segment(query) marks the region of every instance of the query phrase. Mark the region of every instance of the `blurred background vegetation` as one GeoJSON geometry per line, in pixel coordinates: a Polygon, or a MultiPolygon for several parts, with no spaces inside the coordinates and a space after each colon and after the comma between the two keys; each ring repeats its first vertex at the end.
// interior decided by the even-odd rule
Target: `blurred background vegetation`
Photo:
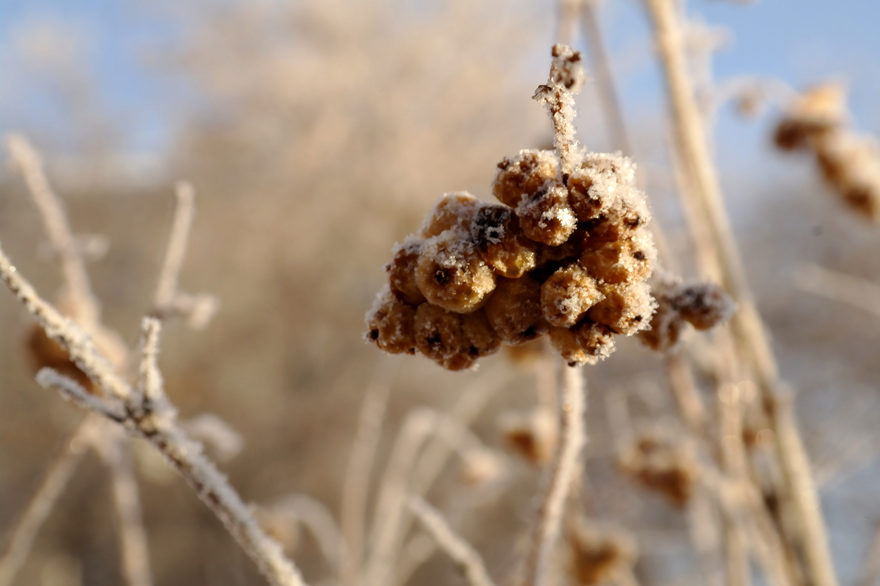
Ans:
{"type": "MultiPolygon", "coordinates": [[[[187,290],[212,292],[223,304],[213,323],[201,333],[176,325],[167,329],[161,362],[169,391],[184,416],[215,412],[245,437],[245,452],[223,466],[247,500],[268,503],[288,493],[309,493],[335,511],[364,390],[371,380],[394,372],[393,390],[379,466],[402,417],[417,404],[444,407],[472,382],[501,388],[474,427],[491,446],[501,446],[496,425],[500,413],[532,403],[535,372],[514,365],[503,353],[483,361],[478,373],[447,373],[423,358],[387,357],[362,341],[363,315],[381,284],[391,244],[414,230],[441,193],[466,189],[487,200],[497,161],[519,149],[545,145],[552,139],[544,111],[529,98],[543,78],[556,24],[555,3],[508,0],[433,2],[350,1],[24,2],[5,0],[0,8],[0,132],[24,132],[43,153],[51,182],[63,197],[75,231],[106,236],[110,249],[89,267],[108,322],[130,343],[136,340],[140,316],[148,310],[171,219],[174,180],[188,179],[197,189],[197,217],[181,284],[187,290]]],[[[813,263],[880,284],[880,231],[834,202],[807,161],[774,153],[770,141],[773,107],[747,120],[726,102],[717,113],[716,154],[738,239],[786,380],[798,391],[797,406],[820,487],[841,583],[855,580],[880,514],[878,440],[880,337],[877,314],[800,290],[792,277],[800,263],[813,263]]],[[[855,126],[876,135],[880,129],[880,44],[872,27],[880,12],[871,2],[733,3],[699,1],[689,7],[709,23],[692,28],[699,68],[718,47],[717,87],[739,76],[775,77],[797,88],[831,78],[848,85],[855,126]]],[[[661,359],[633,343],[624,343],[611,359],[587,372],[591,390],[588,462],[591,507],[597,517],[615,520],[636,534],[642,554],[636,572],[643,584],[703,583],[684,516],[624,480],[614,466],[613,429],[605,406],[608,396],[625,396],[634,420],[666,422],[674,407],[660,373],[661,359]]],[[[23,342],[29,319],[10,295],[0,301],[0,534],[11,526],[49,463],[83,414],[34,384],[23,342]]],[[[685,274],[695,274],[669,164],[668,120],[644,15],[636,1],[603,3],[601,15],[646,191],[685,274]]],[[[190,490],[145,451],[137,451],[155,584],[252,584],[259,580],[250,564],[190,490]]],[[[95,457],[83,465],[41,535],[18,584],[119,584],[107,471],[95,457]]],[[[462,486],[453,472],[431,496],[486,555],[491,569],[511,560],[510,535],[524,525],[539,475],[511,457],[509,489],[488,495],[462,486]]],[[[19,177],[6,167],[0,173],[0,239],[21,270],[50,298],[61,282],[57,264],[42,253],[43,227],[19,177]]],[[[579,100],[580,137],[593,150],[614,149],[589,81],[579,100]]],[[[291,551],[309,578],[327,573],[314,544],[305,538],[291,551]]],[[[446,563],[435,557],[411,583],[440,584],[456,579],[446,563]]]]}

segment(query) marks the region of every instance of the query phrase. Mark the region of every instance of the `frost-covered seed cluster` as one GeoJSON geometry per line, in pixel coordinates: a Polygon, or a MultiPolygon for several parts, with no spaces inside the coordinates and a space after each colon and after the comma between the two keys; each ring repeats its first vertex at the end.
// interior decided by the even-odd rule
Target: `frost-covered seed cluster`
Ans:
{"type": "Polygon", "coordinates": [[[648,283],[657,256],[648,224],[650,218],[643,194],[635,187],[635,165],[621,154],[586,153],[574,142],[572,93],[580,86],[580,55],[566,47],[555,46],[549,84],[540,86],[535,97],[548,107],[556,134],[555,150],[524,150],[499,162],[492,192],[499,203],[486,203],[465,192],[443,195],[418,231],[394,247],[392,260],[386,267],[388,283],[367,315],[367,339],[390,353],[421,353],[450,370],[466,369],[479,358],[495,352],[502,344],[519,345],[546,334],[560,355],[571,365],[596,362],[612,353],[615,335],[633,335],[648,326],[655,305],[648,283]]]}
{"type": "Polygon", "coordinates": [[[825,84],[814,87],[798,97],[789,107],[777,125],[774,137],[775,144],[782,150],[789,151],[799,150],[812,153],[823,178],[840,198],[856,212],[875,222],[880,222],[880,147],[872,138],[857,134],[848,127],[845,106],[845,94],[840,86],[833,84],[825,84]]]}
{"type": "Polygon", "coordinates": [[[591,153],[584,156],[566,183],[558,173],[559,165],[554,151],[525,150],[501,162],[492,190],[501,204],[487,204],[466,193],[447,194],[437,203],[419,231],[394,247],[392,260],[386,267],[388,283],[368,315],[368,338],[388,353],[413,353],[417,351],[453,371],[469,367],[480,357],[491,354],[503,344],[517,345],[547,334],[561,356],[571,364],[592,363],[611,354],[615,334],[631,335],[648,326],[654,305],[648,284],[656,254],[651,235],[646,226],[650,215],[635,184],[633,164],[621,155],[591,153]]]}

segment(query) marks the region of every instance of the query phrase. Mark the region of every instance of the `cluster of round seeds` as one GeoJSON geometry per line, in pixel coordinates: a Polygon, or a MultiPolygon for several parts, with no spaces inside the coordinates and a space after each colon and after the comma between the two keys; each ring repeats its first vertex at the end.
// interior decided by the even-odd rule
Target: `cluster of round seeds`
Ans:
{"type": "Polygon", "coordinates": [[[547,333],[556,350],[571,364],[593,363],[611,353],[615,334],[631,335],[648,326],[654,305],[647,282],[656,254],[650,232],[646,228],[649,216],[642,194],[634,186],[634,165],[620,154],[585,154],[569,176],[561,176],[559,160],[553,151],[524,150],[501,162],[492,188],[498,204],[483,203],[467,193],[447,194],[437,203],[419,231],[394,247],[392,261],[387,265],[388,283],[368,315],[368,339],[390,353],[421,353],[453,371],[468,367],[478,358],[496,351],[500,344],[518,345],[547,333]]]}
{"type": "Polygon", "coordinates": [[[799,150],[811,152],[824,179],[839,197],[858,213],[874,221],[880,221],[880,148],[874,140],[854,133],[846,124],[845,95],[841,87],[833,84],[825,84],[813,88],[798,97],[789,107],[777,125],[774,137],[775,145],[785,151],[799,150]]]}
{"type": "Polygon", "coordinates": [[[647,327],[655,305],[647,283],[657,253],[647,226],[649,215],[643,195],[635,186],[635,166],[621,154],[584,153],[574,138],[574,94],[581,84],[580,54],[563,45],[555,45],[548,83],[539,87],[534,98],[546,106],[554,127],[554,150],[524,150],[499,162],[492,192],[499,203],[487,204],[466,193],[445,194],[426,219],[420,231],[396,246],[387,268],[388,283],[367,315],[367,338],[389,353],[413,353],[417,351],[451,370],[469,368],[477,359],[497,350],[501,344],[519,345],[547,334],[553,346],[570,365],[594,363],[612,353],[615,334],[632,335],[647,327]]]}
{"type": "Polygon", "coordinates": [[[707,282],[683,283],[676,279],[666,278],[657,280],[652,287],[652,294],[658,305],[652,317],[649,327],[638,334],[640,341],[655,351],[665,351],[675,347],[687,323],[691,324],[696,330],[707,330],[728,319],[736,308],[733,300],[719,285],[707,282]]]}

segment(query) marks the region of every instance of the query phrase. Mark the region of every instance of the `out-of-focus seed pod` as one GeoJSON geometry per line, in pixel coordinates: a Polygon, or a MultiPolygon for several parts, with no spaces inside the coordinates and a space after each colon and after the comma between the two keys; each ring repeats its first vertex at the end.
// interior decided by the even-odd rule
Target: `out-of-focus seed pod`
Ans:
{"type": "Polygon", "coordinates": [[[534,241],[553,246],[558,246],[566,242],[574,232],[577,227],[577,221],[568,203],[567,189],[561,184],[551,183],[533,195],[526,195],[520,202],[516,208],[516,213],[520,220],[521,227],[525,235],[534,241]]]}
{"type": "Polygon", "coordinates": [[[569,556],[568,565],[573,582],[578,586],[593,586],[613,581],[621,572],[632,566],[637,555],[637,548],[631,536],[619,527],[600,524],[580,518],[577,522],[569,524],[570,528],[566,535],[569,548],[569,556]]]}
{"type": "Polygon", "coordinates": [[[426,299],[433,304],[458,313],[465,313],[477,310],[495,287],[495,275],[482,258],[467,234],[457,230],[448,230],[440,235],[426,240],[421,247],[415,273],[417,286],[426,299]]]}
{"type": "Polygon", "coordinates": [[[516,207],[524,195],[532,196],[542,189],[545,184],[556,179],[558,175],[559,164],[558,159],[554,151],[528,149],[520,151],[515,157],[505,157],[498,165],[498,172],[493,183],[493,193],[500,202],[512,207],[516,207]]]}
{"type": "Polygon", "coordinates": [[[473,313],[461,315],[461,325],[463,338],[466,345],[464,349],[468,355],[477,358],[490,355],[497,351],[501,343],[500,339],[492,327],[484,311],[478,311],[473,313]]]}
{"type": "Polygon", "coordinates": [[[399,299],[411,305],[417,305],[426,300],[416,282],[416,267],[423,242],[421,238],[411,236],[394,247],[392,261],[385,267],[388,274],[390,288],[393,294],[399,299]]]}
{"type": "Polygon", "coordinates": [[[520,344],[531,340],[543,334],[548,329],[541,310],[541,284],[527,276],[517,279],[499,278],[497,288],[485,306],[485,312],[493,329],[504,342],[510,344],[520,344]]]}
{"type": "Polygon", "coordinates": [[[543,314],[548,323],[554,326],[567,327],[574,326],[587,311],[591,307],[602,298],[602,293],[598,290],[596,281],[580,264],[574,263],[558,270],[545,280],[541,286],[541,305],[543,314]]]}
{"type": "Polygon", "coordinates": [[[640,430],[633,441],[620,452],[618,459],[619,464],[623,471],[631,476],[646,488],[660,494],[671,504],[679,508],[684,507],[689,501],[695,488],[698,467],[695,458],[688,447],[680,439],[658,429],[640,430]]]}
{"type": "Polygon", "coordinates": [[[548,462],[551,458],[555,451],[558,439],[558,431],[556,417],[552,410],[545,408],[536,408],[526,413],[505,413],[501,419],[500,426],[503,439],[510,448],[520,456],[533,465],[540,466],[548,462]]]}
{"type": "Polygon", "coordinates": [[[399,300],[391,293],[390,288],[385,287],[377,297],[372,308],[367,314],[367,330],[366,339],[376,344],[380,349],[393,354],[403,353],[414,354],[416,347],[414,324],[416,309],[399,300]]]}
{"type": "Polygon", "coordinates": [[[480,205],[479,200],[467,192],[457,192],[444,195],[436,205],[426,219],[420,232],[423,237],[428,238],[436,236],[448,230],[468,230],[470,224],[480,205]]]}
{"type": "Polygon", "coordinates": [[[694,283],[681,286],[677,292],[674,299],[675,307],[682,317],[698,330],[707,330],[728,319],[736,308],[732,299],[718,284],[708,283],[694,283]]]}
{"type": "Polygon", "coordinates": [[[518,278],[536,266],[536,245],[525,237],[519,225],[519,220],[510,207],[499,205],[485,205],[478,210],[471,224],[470,235],[487,265],[500,275],[510,278],[518,278]]]}

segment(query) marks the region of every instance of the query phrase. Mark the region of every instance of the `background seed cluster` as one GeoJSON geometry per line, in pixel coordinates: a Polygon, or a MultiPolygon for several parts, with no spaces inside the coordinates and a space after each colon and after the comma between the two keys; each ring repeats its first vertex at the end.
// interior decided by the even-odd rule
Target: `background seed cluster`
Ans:
{"type": "Polygon", "coordinates": [[[556,151],[522,150],[515,156],[502,159],[492,189],[499,203],[488,204],[465,192],[444,195],[426,219],[420,231],[394,247],[392,260],[386,267],[388,282],[367,314],[367,339],[390,353],[421,353],[451,371],[470,367],[479,357],[494,353],[502,344],[517,345],[547,334],[556,350],[571,365],[596,362],[612,353],[615,334],[631,335],[647,327],[655,306],[647,280],[652,273],[656,252],[647,224],[650,216],[642,194],[635,186],[635,166],[620,154],[588,153],[582,156],[570,173],[562,173],[556,151]]]}

